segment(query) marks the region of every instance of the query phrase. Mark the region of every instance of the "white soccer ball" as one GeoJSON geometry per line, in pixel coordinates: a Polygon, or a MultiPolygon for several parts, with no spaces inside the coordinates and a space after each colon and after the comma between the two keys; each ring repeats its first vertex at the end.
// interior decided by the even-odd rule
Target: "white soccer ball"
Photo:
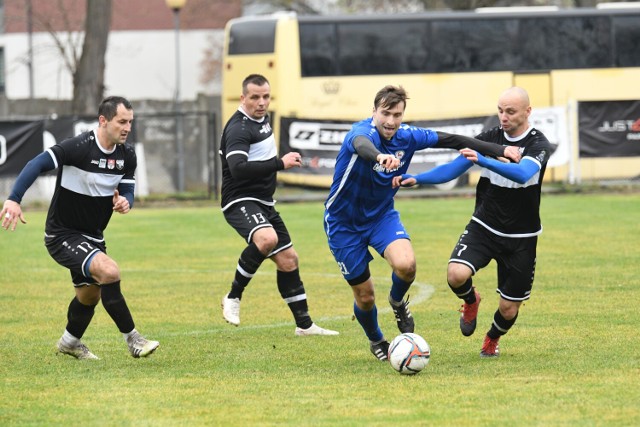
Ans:
{"type": "Polygon", "coordinates": [[[413,375],[418,373],[424,369],[428,364],[430,359],[430,346],[420,335],[413,333],[402,333],[393,339],[389,347],[388,359],[393,369],[402,374],[409,375],[413,375]]]}

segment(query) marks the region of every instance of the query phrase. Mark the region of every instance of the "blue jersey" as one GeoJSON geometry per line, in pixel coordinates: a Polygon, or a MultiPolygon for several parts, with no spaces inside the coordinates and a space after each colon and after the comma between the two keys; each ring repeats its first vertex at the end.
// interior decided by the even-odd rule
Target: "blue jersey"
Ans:
{"type": "Polygon", "coordinates": [[[394,209],[394,197],[398,190],[392,188],[392,177],[406,173],[415,151],[435,146],[438,141],[438,134],[432,130],[402,124],[391,140],[381,139],[373,120],[370,118],[354,124],[345,138],[337,157],[333,181],[328,198],[325,203],[326,213],[332,219],[332,223],[344,229],[354,231],[363,231],[384,214],[394,209]],[[400,159],[400,166],[393,170],[387,170],[377,162],[366,160],[358,155],[353,144],[357,136],[367,137],[382,154],[391,154],[400,159]]]}

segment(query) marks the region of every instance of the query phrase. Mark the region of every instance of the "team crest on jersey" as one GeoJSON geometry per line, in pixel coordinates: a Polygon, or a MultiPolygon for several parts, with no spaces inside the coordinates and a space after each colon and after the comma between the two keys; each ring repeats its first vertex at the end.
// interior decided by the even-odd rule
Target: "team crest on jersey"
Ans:
{"type": "Polygon", "coordinates": [[[113,170],[115,167],[115,159],[108,159],[107,166],[107,167],[109,170],[113,170]]]}
{"type": "Polygon", "coordinates": [[[401,151],[398,151],[394,154],[397,159],[402,160],[405,154],[404,150],[399,150],[401,151]]]}
{"type": "Polygon", "coordinates": [[[116,161],[116,167],[118,170],[122,170],[124,167],[124,159],[119,159],[117,160],[116,161]]]}
{"type": "Polygon", "coordinates": [[[106,168],[106,159],[101,159],[100,158],[98,167],[101,168],[106,168]]]}

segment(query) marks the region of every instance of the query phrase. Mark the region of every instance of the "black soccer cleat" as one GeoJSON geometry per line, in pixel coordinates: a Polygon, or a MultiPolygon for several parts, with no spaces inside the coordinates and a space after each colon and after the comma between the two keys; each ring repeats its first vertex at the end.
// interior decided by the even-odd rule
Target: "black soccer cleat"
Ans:
{"type": "Polygon", "coordinates": [[[370,343],[370,349],[372,353],[378,360],[383,361],[388,361],[388,354],[390,343],[384,339],[377,343],[370,343]]]}
{"type": "Polygon", "coordinates": [[[415,329],[415,325],[414,320],[410,311],[408,308],[409,301],[408,297],[405,301],[402,301],[398,306],[389,295],[389,301],[396,319],[397,324],[398,328],[401,333],[413,333],[415,329]]]}

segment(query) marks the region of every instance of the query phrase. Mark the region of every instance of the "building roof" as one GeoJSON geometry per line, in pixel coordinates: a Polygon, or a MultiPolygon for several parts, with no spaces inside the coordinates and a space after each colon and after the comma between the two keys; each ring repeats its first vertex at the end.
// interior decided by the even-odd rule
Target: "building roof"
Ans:
{"type": "MultiPolygon", "coordinates": [[[[112,0],[113,4],[111,24],[111,31],[165,30],[174,28],[174,18],[173,11],[169,8],[164,0],[112,0]]],[[[31,0],[32,8],[32,32],[59,31],[84,31],[86,0],[62,0],[58,1],[44,0],[31,0]]],[[[222,29],[229,19],[242,15],[242,0],[187,0],[184,7],[180,12],[180,26],[182,30],[199,29],[222,29]]],[[[28,18],[27,3],[23,0],[4,0],[4,33],[28,33],[28,18]]]]}

